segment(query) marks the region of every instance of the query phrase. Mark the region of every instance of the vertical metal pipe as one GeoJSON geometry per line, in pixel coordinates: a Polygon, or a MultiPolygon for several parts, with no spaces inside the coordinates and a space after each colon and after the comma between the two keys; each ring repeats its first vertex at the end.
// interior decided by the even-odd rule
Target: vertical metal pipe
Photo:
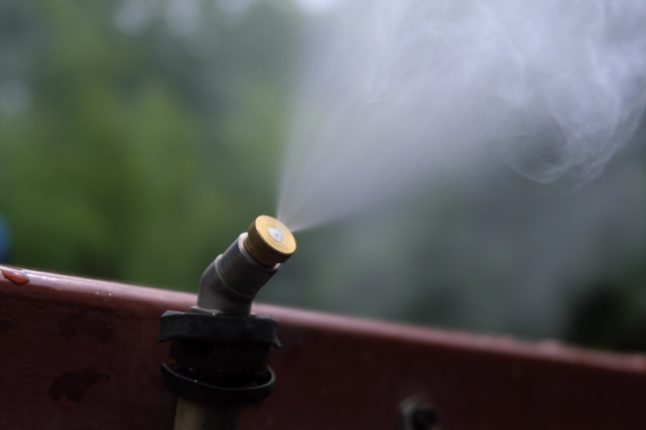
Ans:
{"type": "Polygon", "coordinates": [[[178,397],[174,428],[176,430],[237,430],[239,414],[239,408],[230,406],[209,406],[183,398],[178,397]]]}

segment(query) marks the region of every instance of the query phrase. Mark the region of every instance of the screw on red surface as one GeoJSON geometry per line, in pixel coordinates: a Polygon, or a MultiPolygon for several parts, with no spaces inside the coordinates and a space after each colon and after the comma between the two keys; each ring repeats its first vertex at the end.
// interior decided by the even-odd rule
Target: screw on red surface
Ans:
{"type": "Polygon", "coordinates": [[[417,398],[411,398],[403,401],[400,406],[400,410],[402,421],[402,430],[440,430],[438,426],[438,417],[436,409],[432,405],[421,399],[417,398]]]}

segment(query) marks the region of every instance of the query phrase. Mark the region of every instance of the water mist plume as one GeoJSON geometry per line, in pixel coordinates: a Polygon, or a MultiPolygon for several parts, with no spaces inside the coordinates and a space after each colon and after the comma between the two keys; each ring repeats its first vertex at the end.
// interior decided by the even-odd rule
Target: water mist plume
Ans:
{"type": "Polygon", "coordinates": [[[293,229],[302,229],[350,215],[393,198],[438,176],[471,168],[483,152],[497,151],[506,164],[525,176],[539,182],[579,185],[598,175],[615,153],[632,137],[646,103],[646,4],[643,0],[545,1],[502,0],[480,1],[365,0],[338,3],[332,12],[313,24],[304,55],[303,78],[296,96],[279,197],[278,217],[293,229]]]}

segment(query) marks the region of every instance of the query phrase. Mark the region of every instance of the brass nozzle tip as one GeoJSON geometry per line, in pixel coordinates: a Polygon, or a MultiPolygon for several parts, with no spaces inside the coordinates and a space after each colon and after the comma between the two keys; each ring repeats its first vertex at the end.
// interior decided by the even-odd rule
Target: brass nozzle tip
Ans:
{"type": "Polygon", "coordinates": [[[277,264],[285,261],[295,252],[297,247],[295,238],[289,229],[281,221],[269,216],[261,215],[252,223],[247,232],[247,237],[244,243],[245,250],[257,261],[265,266],[272,267],[277,264]]]}

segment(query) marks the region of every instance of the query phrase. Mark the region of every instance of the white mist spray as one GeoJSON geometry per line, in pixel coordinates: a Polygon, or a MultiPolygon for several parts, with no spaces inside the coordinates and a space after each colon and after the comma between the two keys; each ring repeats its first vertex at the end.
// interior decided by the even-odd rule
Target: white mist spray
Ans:
{"type": "Polygon", "coordinates": [[[540,1],[520,0],[396,0],[356,0],[340,3],[312,28],[304,59],[304,75],[296,97],[279,198],[278,217],[296,231],[350,215],[388,200],[439,176],[471,167],[483,150],[498,151],[507,164],[530,179],[547,183],[559,181],[578,186],[596,176],[632,135],[646,105],[646,3],[642,0],[544,0],[540,1]]]}

